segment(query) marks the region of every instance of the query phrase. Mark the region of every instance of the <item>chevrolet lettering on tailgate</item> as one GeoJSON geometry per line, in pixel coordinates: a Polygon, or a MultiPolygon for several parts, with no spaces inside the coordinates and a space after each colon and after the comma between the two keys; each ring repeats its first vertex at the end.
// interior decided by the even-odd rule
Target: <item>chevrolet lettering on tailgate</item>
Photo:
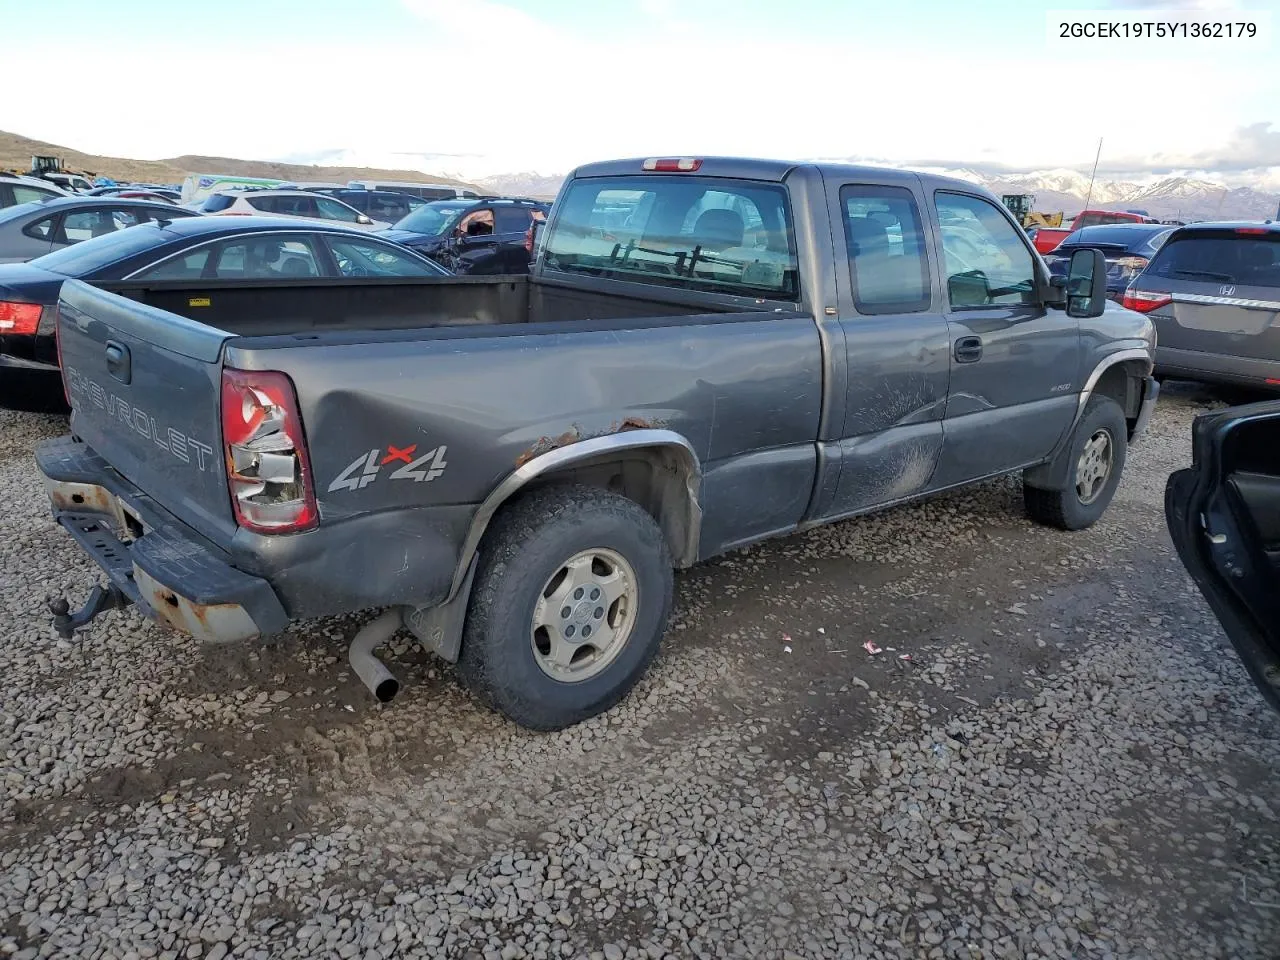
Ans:
{"type": "Polygon", "coordinates": [[[78,372],[75,368],[68,366],[64,369],[69,392],[106,411],[110,418],[117,419],[181,461],[195,464],[200,471],[205,471],[214,449],[210,445],[190,437],[173,427],[162,427],[153,415],[105,389],[98,383],[78,372]]]}

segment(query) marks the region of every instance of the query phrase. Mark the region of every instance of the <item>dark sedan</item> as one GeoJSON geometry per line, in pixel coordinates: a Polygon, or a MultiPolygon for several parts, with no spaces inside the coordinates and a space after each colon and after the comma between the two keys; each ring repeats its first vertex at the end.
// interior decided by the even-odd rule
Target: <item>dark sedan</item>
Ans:
{"type": "Polygon", "coordinates": [[[114,197],[60,196],[18,205],[0,210],[0,263],[11,263],[35,259],[68,246],[146,222],[197,216],[196,212],[175,207],[172,203],[114,197]]]}
{"type": "Polygon", "coordinates": [[[94,283],[127,280],[149,281],[158,287],[168,282],[212,281],[216,285],[267,279],[442,276],[449,271],[411,250],[346,227],[277,217],[191,217],[143,224],[86,241],[26,263],[0,265],[0,376],[8,379],[23,371],[43,377],[56,377],[58,366],[54,329],[54,313],[63,280],[74,278],[94,283]]]}
{"type": "Polygon", "coordinates": [[[1045,258],[1052,274],[1065,276],[1071,255],[1076,249],[1087,248],[1099,249],[1104,255],[1107,265],[1107,297],[1119,303],[1131,281],[1141,273],[1175,228],[1169,225],[1141,223],[1117,223],[1080,228],[1071,233],[1045,258]]]}
{"type": "Polygon", "coordinates": [[[439,262],[456,274],[475,275],[520,274],[528,271],[531,251],[526,248],[526,235],[534,221],[545,220],[550,208],[550,203],[516,198],[478,198],[434,201],[426,204],[378,235],[410,247],[439,262]]]}

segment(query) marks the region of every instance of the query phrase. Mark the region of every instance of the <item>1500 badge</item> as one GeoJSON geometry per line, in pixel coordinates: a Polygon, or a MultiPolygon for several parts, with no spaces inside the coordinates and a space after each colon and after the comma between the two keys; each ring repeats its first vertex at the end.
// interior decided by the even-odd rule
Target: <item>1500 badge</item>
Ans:
{"type": "Polygon", "coordinates": [[[411,480],[417,482],[429,482],[441,476],[447,466],[445,455],[447,447],[443,445],[431,449],[419,456],[415,456],[417,444],[401,448],[389,445],[385,453],[380,449],[375,448],[357,458],[328,486],[327,491],[331,493],[341,490],[360,490],[379,478],[383,467],[398,463],[402,465],[392,471],[388,477],[392,480],[411,480]]]}

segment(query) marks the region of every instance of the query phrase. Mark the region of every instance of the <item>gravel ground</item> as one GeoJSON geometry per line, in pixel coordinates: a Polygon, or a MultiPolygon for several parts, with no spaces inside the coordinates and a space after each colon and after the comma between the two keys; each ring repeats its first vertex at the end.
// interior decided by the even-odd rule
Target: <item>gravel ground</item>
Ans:
{"type": "Polygon", "coordinates": [[[1267,710],[1171,551],[1161,512],[1164,477],[1189,459],[1189,421],[1214,400],[1188,387],[1164,396],[1147,440],[1133,451],[1116,503],[1096,529],[1072,536],[1032,526],[1021,516],[1019,487],[1009,480],[735,553],[679,577],[676,620],[649,678],[614,712],[557,735],[529,735],[483,710],[456,687],[449,670],[401,640],[391,657],[408,688],[391,708],[378,708],[345,666],[344,645],[358,620],[309,622],[275,645],[206,649],[119,612],[100,619],[83,643],[53,641],[42,598],[55,589],[83,598],[95,572],[50,521],[29,452],[34,441],[66,430],[59,416],[0,411],[0,561],[8,586],[0,600],[6,699],[0,711],[0,956],[97,958],[530,957],[1280,957],[1280,719],[1267,710]]]}

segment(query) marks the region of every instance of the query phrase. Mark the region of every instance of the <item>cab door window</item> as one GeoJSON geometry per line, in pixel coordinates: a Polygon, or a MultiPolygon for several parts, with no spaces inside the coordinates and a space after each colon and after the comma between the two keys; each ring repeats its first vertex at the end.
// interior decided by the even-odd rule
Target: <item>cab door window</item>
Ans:
{"type": "Polygon", "coordinates": [[[1032,254],[1019,235],[1020,231],[989,201],[972,195],[938,191],[935,196],[949,305],[953,309],[959,309],[1001,305],[1032,305],[1037,303],[1036,276],[1032,254]]]}

